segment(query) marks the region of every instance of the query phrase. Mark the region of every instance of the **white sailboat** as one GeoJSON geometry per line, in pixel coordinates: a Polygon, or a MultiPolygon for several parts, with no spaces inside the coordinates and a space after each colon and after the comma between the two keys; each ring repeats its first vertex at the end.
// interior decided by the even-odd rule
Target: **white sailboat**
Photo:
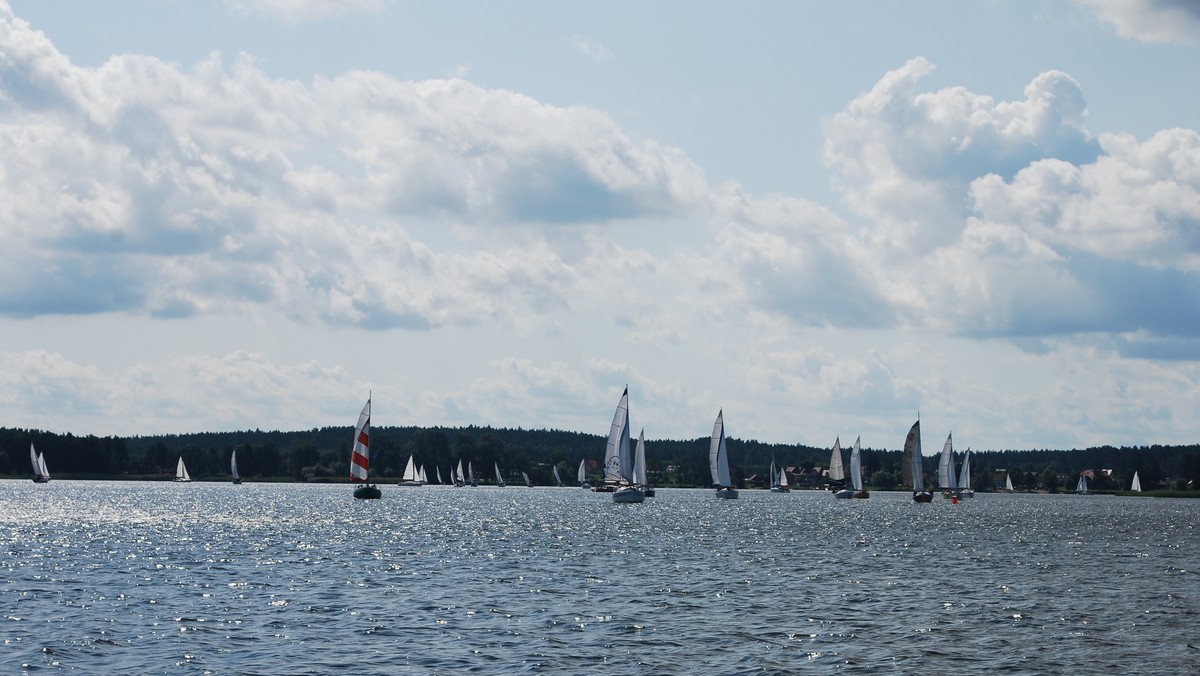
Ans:
{"type": "Polygon", "coordinates": [[[424,465],[421,465],[419,469],[418,474],[419,480],[422,485],[428,484],[428,481],[424,465]]]}
{"type": "Polygon", "coordinates": [[[188,472],[181,456],[180,456],[177,463],[176,475],[174,479],[175,482],[191,482],[192,480],[188,472]]]}
{"type": "Polygon", "coordinates": [[[440,466],[435,465],[435,472],[438,484],[440,485],[444,484],[442,477],[440,473],[440,466]]]}
{"type": "Polygon", "coordinates": [[[577,480],[581,488],[590,489],[591,487],[587,477],[586,460],[581,460],[577,474],[577,480]]]}
{"type": "Polygon", "coordinates": [[[952,433],[948,435],[940,456],[938,474],[939,486],[942,490],[943,497],[949,499],[956,496],[958,488],[957,478],[954,470],[953,453],[952,433]]]}
{"type": "Polygon", "coordinates": [[[1138,472],[1136,470],[1132,480],[1132,481],[1130,490],[1134,492],[1141,492],[1142,490],[1138,472]]]}
{"type": "Polygon", "coordinates": [[[830,490],[834,491],[834,497],[840,499],[850,499],[854,492],[844,487],[844,482],[845,474],[839,437],[835,437],[835,443],[832,450],[828,477],[830,484],[830,490]]]}
{"type": "Polygon", "coordinates": [[[645,451],[644,432],[644,428],[640,431],[638,443],[634,453],[634,480],[637,486],[641,488],[645,497],[655,497],[655,489],[648,486],[648,478],[645,451]]]}
{"type": "Polygon", "coordinates": [[[31,463],[34,474],[33,481],[36,483],[46,483],[50,481],[50,475],[46,466],[44,455],[36,452],[33,444],[31,442],[30,449],[30,455],[31,463]]]}
{"type": "Polygon", "coordinates": [[[457,467],[454,474],[454,482],[457,487],[462,487],[466,485],[466,480],[461,460],[461,459],[457,462],[457,467]]]}
{"type": "Polygon", "coordinates": [[[1086,476],[1082,474],[1079,477],[1075,491],[1076,494],[1081,495],[1088,495],[1088,488],[1086,476]]]}
{"type": "Polygon", "coordinates": [[[723,422],[723,409],[721,409],[715,421],[710,443],[710,469],[713,486],[716,490],[716,497],[723,499],[737,499],[738,491],[733,487],[728,464],[728,454],[723,422]]]}
{"type": "Polygon", "coordinates": [[[564,484],[559,473],[557,465],[552,467],[552,471],[554,480],[557,487],[563,487],[564,484]]]}
{"type": "Polygon", "coordinates": [[[506,485],[502,478],[498,463],[494,463],[494,469],[497,483],[497,487],[502,488],[506,487],[506,485]]]}
{"type": "Polygon", "coordinates": [[[959,498],[974,498],[975,492],[971,487],[970,466],[971,450],[969,446],[964,455],[958,479],[959,493],[959,498]]]}
{"type": "Polygon", "coordinates": [[[532,488],[532,483],[529,477],[526,472],[522,471],[521,474],[526,487],[532,488]]]}
{"type": "Polygon", "coordinates": [[[785,469],[781,467],[777,470],[775,461],[773,458],[769,470],[771,483],[770,492],[778,493],[787,492],[790,490],[789,488],[785,469]]]}
{"type": "Polygon", "coordinates": [[[473,462],[468,460],[468,474],[467,478],[469,483],[471,487],[478,487],[478,482],[474,474],[473,469],[473,462]]]}
{"type": "Polygon", "coordinates": [[[1006,474],[1005,489],[1007,493],[1014,493],[1015,489],[1011,479],[1011,475],[1006,474]]]}
{"type": "Polygon", "coordinates": [[[232,483],[235,484],[241,484],[242,482],[238,471],[236,454],[237,452],[235,447],[231,454],[231,462],[230,460],[232,483]]]}
{"type": "Polygon", "coordinates": [[[920,433],[920,420],[914,423],[906,437],[904,448],[903,460],[907,474],[906,483],[910,483],[913,489],[913,502],[925,503],[932,501],[932,493],[925,490],[920,433]]]}
{"type": "Polygon", "coordinates": [[[860,437],[857,437],[851,452],[850,467],[850,476],[854,492],[852,497],[858,499],[868,499],[870,496],[869,492],[865,490],[863,484],[861,454],[860,437]]]}
{"type": "Polygon", "coordinates": [[[369,483],[369,449],[371,402],[370,396],[361,412],[355,428],[350,464],[350,482],[362,484],[354,490],[353,497],[357,499],[380,499],[383,493],[376,485],[369,483]]]}
{"type": "Polygon", "coordinates": [[[645,494],[643,489],[636,483],[633,456],[631,450],[628,408],[628,388],[626,387],[618,404],[611,425],[606,447],[604,484],[612,488],[614,503],[633,504],[644,502],[645,494]]]}
{"type": "Polygon", "coordinates": [[[418,486],[422,485],[420,473],[416,466],[414,456],[411,453],[402,476],[398,486],[418,486]]]}

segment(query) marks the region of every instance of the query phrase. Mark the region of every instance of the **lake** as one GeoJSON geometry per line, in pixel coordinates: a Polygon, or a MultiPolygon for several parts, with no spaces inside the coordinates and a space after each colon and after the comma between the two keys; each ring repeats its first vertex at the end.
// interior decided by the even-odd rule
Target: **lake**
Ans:
{"type": "Polygon", "coordinates": [[[982,494],[955,504],[940,498],[920,506],[903,493],[874,493],[869,500],[834,500],[829,493],[742,491],[737,501],[716,500],[708,489],[663,489],[640,505],[613,505],[610,496],[571,488],[384,487],[382,501],[355,501],[348,485],[53,481],[46,485],[0,480],[0,538],[4,547],[0,673],[57,670],[91,673],[483,673],[780,674],[800,672],[949,673],[984,669],[1009,673],[1195,673],[1200,667],[1200,500],[1098,496],[982,494]]]}

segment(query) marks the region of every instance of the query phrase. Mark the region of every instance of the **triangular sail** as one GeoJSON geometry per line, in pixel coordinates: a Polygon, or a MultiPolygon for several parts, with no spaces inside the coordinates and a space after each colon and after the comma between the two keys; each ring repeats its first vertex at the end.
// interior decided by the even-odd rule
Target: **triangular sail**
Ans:
{"type": "Polygon", "coordinates": [[[183,460],[181,456],[180,456],[177,463],[177,468],[175,480],[178,481],[189,481],[191,480],[183,460]]]}
{"type": "Polygon", "coordinates": [[[524,482],[527,487],[533,487],[530,479],[526,472],[522,471],[521,474],[524,482]]]}
{"type": "MultiPolygon", "coordinates": [[[[50,480],[50,474],[47,467],[43,453],[38,453],[37,459],[40,476],[46,480],[50,480]]],[[[1139,488],[1135,490],[1141,490],[1139,488]]]]}
{"type": "Polygon", "coordinates": [[[438,484],[443,484],[442,476],[440,473],[440,467],[435,465],[435,471],[438,484]]]}
{"type": "Polygon", "coordinates": [[[787,477],[786,468],[781,466],[778,473],[778,486],[782,488],[788,488],[789,485],[787,477]]]}
{"type": "Polygon", "coordinates": [[[458,483],[465,483],[466,480],[461,461],[461,458],[457,464],[456,474],[455,476],[458,483]]]}
{"type": "Polygon", "coordinates": [[[1006,480],[1005,485],[1006,491],[1010,493],[1014,492],[1015,488],[1012,482],[1011,475],[1006,475],[1006,480]]]}
{"type": "Polygon", "coordinates": [[[647,486],[647,477],[645,452],[644,429],[640,432],[634,456],[632,478],[632,483],[639,486],[647,486]]]}
{"type": "Polygon", "coordinates": [[[953,490],[957,489],[957,482],[954,471],[952,434],[947,436],[939,461],[939,487],[945,489],[953,490]]]}
{"type": "Polygon", "coordinates": [[[910,429],[905,441],[903,459],[909,475],[907,479],[911,480],[911,485],[915,493],[925,492],[922,462],[922,454],[920,432],[920,424],[919,419],[910,429]]]}
{"type": "Polygon", "coordinates": [[[587,482],[586,460],[581,460],[578,470],[577,475],[577,480],[581,485],[587,482]]]}
{"type": "Polygon", "coordinates": [[[971,451],[969,446],[964,455],[958,479],[958,487],[966,491],[971,491],[971,478],[970,463],[971,451]]]}
{"type": "Polygon", "coordinates": [[[406,467],[402,476],[402,481],[411,482],[420,482],[420,476],[417,469],[414,456],[410,454],[406,467]]]}
{"type": "Polygon", "coordinates": [[[42,476],[37,453],[33,444],[31,442],[30,449],[30,453],[31,467],[34,474],[39,478],[42,476]]]}
{"type": "Polygon", "coordinates": [[[732,487],[728,463],[728,454],[723,423],[723,409],[721,408],[715,422],[710,443],[710,469],[713,485],[720,488],[732,487]]]}
{"type": "Polygon", "coordinates": [[[420,484],[427,484],[428,480],[424,466],[422,465],[419,469],[418,473],[420,484]]]}
{"type": "Polygon", "coordinates": [[[231,454],[231,474],[232,478],[236,480],[239,476],[237,464],[236,449],[234,449],[231,454]]]}
{"type": "Polygon", "coordinates": [[[552,469],[554,479],[556,486],[561,487],[564,485],[558,470],[557,464],[552,469]]]}
{"type": "Polygon", "coordinates": [[[851,452],[850,461],[850,476],[854,490],[859,492],[863,490],[863,483],[861,461],[861,456],[860,437],[857,437],[851,452]]]}
{"type": "Polygon", "coordinates": [[[1142,490],[1138,472],[1136,470],[1132,480],[1130,491],[1141,492],[1142,490]]]}
{"type": "Polygon", "coordinates": [[[610,428],[606,449],[604,463],[604,482],[609,483],[632,483],[632,460],[630,450],[630,441],[628,407],[628,388],[626,387],[616,409],[610,428]]]}
{"type": "Polygon", "coordinates": [[[369,445],[371,406],[370,397],[361,412],[355,428],[350,467],[350,481],[358,483],[368,481],[369,445]]]}
{"type": "Polygon", "coordinates": [[[844,478],[845,474],[841,449],[840,444],[840,437],[837,437],[832,451],[828,476],[831,482],[841,482],[844,478]]]}
{"type": "Polygon", "coordinates": [[[494,469],[498,487],[505,487],[505,484],[502,478],[498,463],[494,463],[494,469]]]}

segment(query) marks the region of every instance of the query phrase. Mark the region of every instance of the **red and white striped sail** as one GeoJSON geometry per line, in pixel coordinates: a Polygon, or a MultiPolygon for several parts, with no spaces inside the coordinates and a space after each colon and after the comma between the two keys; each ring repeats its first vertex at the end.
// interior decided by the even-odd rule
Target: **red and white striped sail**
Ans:
{"type": "Polygon", "coordinates": [[[371,402],[369,398],[361,412],[355,429],[353,446],[350,465],[350,481],[355,482],[368,482],[369,435],[370,431],[370,414],[371,402]]]}

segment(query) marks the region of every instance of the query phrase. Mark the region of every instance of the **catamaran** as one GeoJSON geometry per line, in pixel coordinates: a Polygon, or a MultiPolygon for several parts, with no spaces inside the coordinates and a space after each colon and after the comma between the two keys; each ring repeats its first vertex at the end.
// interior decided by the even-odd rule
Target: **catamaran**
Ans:
{"type": "Polygon", "coordinates": [[[716,497],[723,499],[737,499],[738,491],[733,487],[728,464],[728,453],[723,422],[723,409],[720,409],[715,422],[710,442],[710,469],[713,486],[716,490],[716,497]]]}
{"type": "Polygon", "coordinates": [[[920,432],[920,423],[918,419],[911,428],[906,438],[903,455],[904,470],[907,475],[904,480],[913,487],[913,502],[927,503],[932,501],[932,492],[925,491],[920,432]]]}
{"type": "Polygon", "coordinates": [[[33,444],[31,442],[30,451],[30,456],[32,467],[34,473],[33,482],[38,483],[46,483],[50,481],[50,475],[46,466],[44,455],[36,452],[33,444]]]}
{"type": "Polygon", "coordinates": [[[178,482],[191,482],[192,480],[188,472],[181,456],[180,456],[177,463],[176,475],[173,481],[178,482]]]}
{"type": "Polygon", "coordinates": [[[242,481],[238,472],[236,453],[236,449],[234,449],[231,454],[231,475],[233,484],[241,484],[242,481]]]}
{"type": "Polygon", "coordinates": [[[868,499],[870,496],[869,492],[865,490],[863,485],[861,455],[860,438],[862,437],[857,437],[851,452],[850,467],[850,476],[854,490],[853,498],[858,499],[868,499]]]}
{"type": "Polygon", "coordinates": [[[352,496],[357,499],[380,499],[382,495],[381,491],[376,485],[369,483],[369,449],[371,402],[370,396],[361,412],[355,428],[350,463],[350,481],[361,485],[355,488],[352,496]]]}
{"type": "Polygon", "coordinates": [[[845,474],[839,437],[835,437],[835,444],[832,451],[828,476],[830,486],[830,490],[834,491],[833,496],[839,499],[848,499],[852,497],[853,491],[844,487],[844,480],[845,474]]]}

